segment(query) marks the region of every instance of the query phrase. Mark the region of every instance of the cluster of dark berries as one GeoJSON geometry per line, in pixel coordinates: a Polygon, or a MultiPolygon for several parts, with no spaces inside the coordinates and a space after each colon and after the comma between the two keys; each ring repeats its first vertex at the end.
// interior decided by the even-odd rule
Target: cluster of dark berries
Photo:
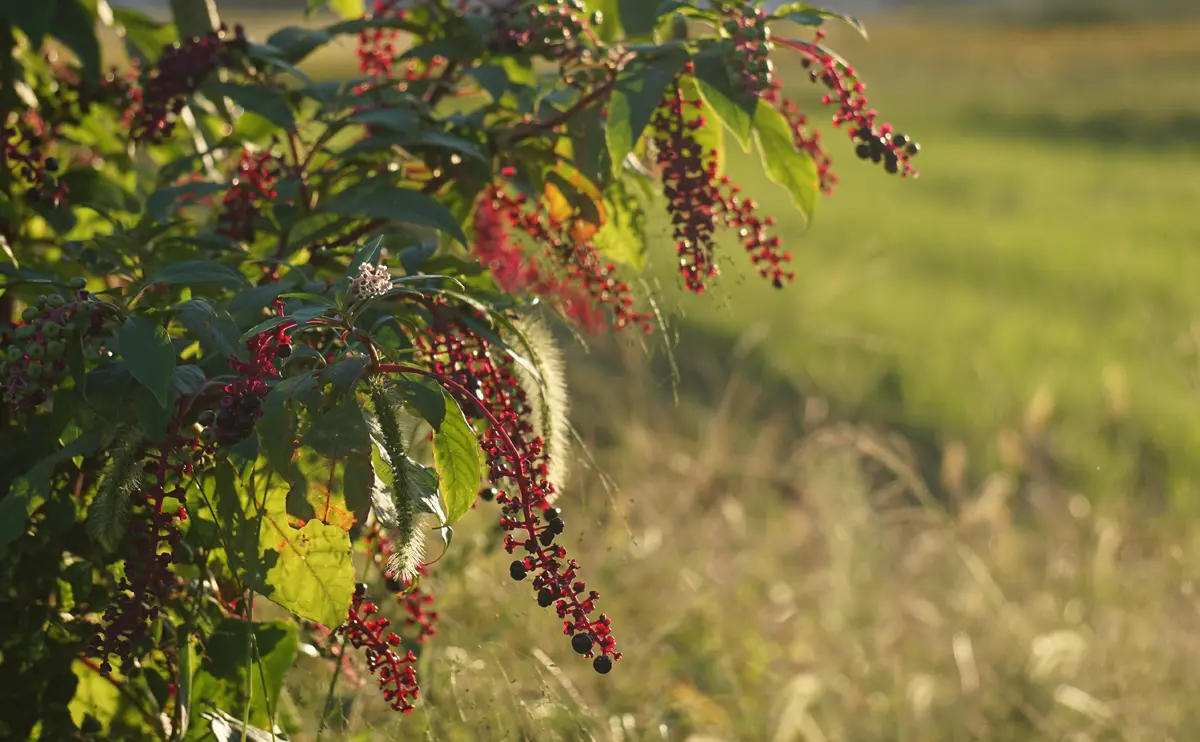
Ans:
{"type": "Polygon", "coordinates": [[[887,173],[896,174],[903,170],[907,175],[913,171],[909,160],[920,152],[920,145],[902,133],[892,133],[890,125],[885,124],[878,128],[863,127],[853,132],[857,143],[856,154],[860,159],[869,160],[877,164],[882,163],[887,173]]]}
{"type": "Polygon", "coordinates": [[[50,391],[62,377],[67,367],[66,353],[68,341],[75,337],[98,331],[105,317],[105,309],[92,301],[85,289],[86,279],[76,277],[68,283],[75,295],[70,299],[58,294],[42,295],[22,313],[21,322],[12,327],[0,330],[0,377],[4,384],[3,399],[18,409],[28,409],[45,402],[50,391]]]}
{"type": "Polygon", "coordinates": [[[118,584],[114,600],[103,613],[103,627],[89,644],[89,654],[101,660],[101,674],[112,672],[111,657],[126,663],[149,636],[150,628],[162,613],[162,607],[181,586],[183,579],[174,574],[173,567],[180,560],[179,547],[184,537],[179,525],[188,518],[184,505],[186,486],[182,479],[192,472],[194,438],[186,438],[173,429],[157,451],[147,452],[140,485],[129,497],[137,512],[129,527],[133,535],[133,552],[125,559],[124,574],[118,584]]]}
{"type": "Polygon", "coordinates": [[[237,172],[224,196],[221,210],[218,217],[217,232],[237,242],[252,242],[256,234],[256,221],[261,203],[275,198],[276,194],[274,187],[280,175],[279,161],[269,152],[254,154],[243,149],[239,162],[237,172]]]}
{"type": "Polygon", "coordinates": [[[494,14],[497,29],[496,44],[502,52],[520,50],[526,53],[551,59],[561,59],[591,54],[578,42],[590,26],[602,24],[603,16],[599,10],[589,14],[584,3],[579,0],[550,0],[542,2],[530,2],[503,14],[494,14]]]}
{"type": "Polygon", "coordinates": [[[416,658],[412,651],[401,651],[401,637],[387,629],[391,623],[385,618],[371,618],[378,610],[377,606],[366,599],[367,585],[359,583],[354,593],[346,622],[338,629],[352,646],[364,651],[369,672],[376,678],[385,700],[393,710],[410,713],[419,695],[415,666],[416,658]]]}
{"type": "Polygon", "coordinates": [[[31,205],[40,205],[55,207],[61,205],[68,192],[66,185],[55,175],[61,166],[57,158],[44,155],[42,138],[31,124],[19,121],[1,129],[3,138],[3,158],[8,168],[26,187],[23,198],[31,205]]]}
{"type": "MultiPolygon", "coordinates": [[[[249,339],[247,346],[250,358],[247,362],[233,357],[230,363],[238,375],[237,379],[225,385],[216,410],[205,410],[199,414],[197,421],[203,428],[199,439],[210,448],[233,445],[248,437],[263,414],[262,401],[270,389],[265,380],[281,376],[275,361],[291,356],[292,340],[286,333],[294,326],[294,322],[286,322],[249,339]]],[[[283,311],[282,302],[276,302],[276,310],[281,316],[283,311]]]]}
{"type": "Polygon", "coordinates": [[[856,145],[856,153],[860,158],[883,164],[887,172],[900,174],[904,177],[914,177],[918,174],[909,161],[919,150],[919,145],[900,134],[893,134],[891,124],[877,123],[878,113],[868,107],[865,84],[857,78],[855,70],[821,47],[824,31],[818,30],[813,43],[788,40],[782,44],[803,55],[802,65],[809,70],[811,80],[825,86],[830,92],[822,96],[823,105],[837,105],[838,109],[832,119],[834,126],[848,125],[850,136],[856,145]]]}
{"type": "Polygon", "coordinates": [[[729,48],[728,57],[731,71],[736,77],[736,82],[750,94],[756,96],[771,87],[773,66],[770,57],[773,45],[770,39],[770,30],[767,24],[767,13],[760,8],[748,9],[730,16],[722,22],[722,27],[728,37],[726,43],[729,48]]]}
{"type": "Polygon", "coordinates": [[[140,107],[133,121],[133,134],[138,141],[157,142],[170,135],[174,125],[174,117],[179,114],[187,100],[213,71],[230,63],[235,52],[246,49],[247,41],[243,28],[238,24],[231,37],[225,26],[202,36],[196,36],[164,48],[155,67],[143,76],[140,107]]]}

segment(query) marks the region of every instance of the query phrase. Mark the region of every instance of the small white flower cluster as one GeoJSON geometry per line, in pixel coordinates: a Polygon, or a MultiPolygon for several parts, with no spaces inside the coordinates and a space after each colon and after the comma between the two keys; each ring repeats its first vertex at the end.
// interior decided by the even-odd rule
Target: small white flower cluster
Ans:
{"type": "Polygon", "coordinates": [[[360,267],[358,276],[351,281],[350,290],[353,297],[357,299],[366,300],[385,295],[392,287],[392,278],[387,268],[383,265],[375,266],[365,263],[360,267]]]}

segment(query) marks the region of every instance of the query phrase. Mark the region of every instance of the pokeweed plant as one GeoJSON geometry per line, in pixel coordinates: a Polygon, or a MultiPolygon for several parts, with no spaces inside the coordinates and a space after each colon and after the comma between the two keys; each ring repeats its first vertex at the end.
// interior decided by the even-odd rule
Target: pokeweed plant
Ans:
{"type": "Polygon", "coordinates": [[[797,2],[769,13],[755,5],[506,0],[459,7],[440,0],[331,2],[343,19],[324,27],[285,27],[261,40],[222,25],[207,0],[173,0],[170,23],[96,0],[4,4],[0,35],[10,52],[0,62],[0,269],[0,675],[13,680],[0,689],[0,736],[25,739],[193,739],[297,722],[278,713],[279,690],[303,640],[340,669],[359,655],[392,709],[410,712],[419,698],[417,651],[436,630],[427,540],[449,549],[453,525],[474,509],[496,510],[509,572],[557,621],[566,642],[603,674],[622,659],[610,620],[562,541],[565,519],[555,499],[566,475],[568,427],[561,357],[542,318],[548,312],[585,331],[652,330],[654,313],[625,277],[646,262],[646,209],[658,202],[669,215],[682,284],[701,293],[718,273],[717,241],[729,231],[767,281],[778,287],[794,278],[773,221],[724,174],[725,137],[760,152],[766,173],[806,216],[837,181],[820,135],[773,71],[774,52],[796,55],[858,157],[908,177],[919,146],[878,119],[853,68],[824,44],[823,22],[844,17],[797,2]],[[357,43],[358,73],[353,79],[313,80],[299,66],[324,46],[348,38],[357,43]],[[403,623],[381,618],[367,583],[398,597],[403,623]],[[118,38],[130,65],[105,71],[99,39],[118,38]]]}

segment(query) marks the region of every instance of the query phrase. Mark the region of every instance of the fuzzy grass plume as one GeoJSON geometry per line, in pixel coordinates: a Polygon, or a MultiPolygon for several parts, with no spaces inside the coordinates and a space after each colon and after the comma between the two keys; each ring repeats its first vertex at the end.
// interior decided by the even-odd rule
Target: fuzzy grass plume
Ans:
{"type": "Polygon", "coordinates": [[[515,375],[531,409],[534,434],[542,439],[544,456],[547,464],[547,480],[555,487],[550,500],[557,499],[568,475],[568,455],[570,430],[569,413],[569,396],[566,381],[564,360],[551,332],[538,316],[525,316],[514,322],[514,329],[502,333],[502,338],[508,346],[522,349],[539,375],[540,379],[521,363],[513,363],[515,375]]]}
{"type": "Polygon", "coordinates": [[[90,537],[108,549],[114,549],[120,540],[129,518],[132,494],[140,488],[143,473],[138,454],[143,436],[142,431],[136,427],[131,427],[119,437],[114,452],[88,513],[86,527],[90,537]]]}
{"type": "MultiPolygon", "coordinates": [[[[371,435],[375,444],[375,466],[377,479],[373,504],[376,517],[384,528],[391,532],[395,550],[387,563],[387,571],[395,577],[406,580],[415,579],[424,556],[424,532],[421,526],[420,504],[423,492],[429,488],[428,473],[405,453],[402,419],[402,406],[383,381],[372,381],[370,394],[374,415],[370,421],[371,435]]],[[[435,494],[437,484],[435,479],[432,484],[435,494]]]]}

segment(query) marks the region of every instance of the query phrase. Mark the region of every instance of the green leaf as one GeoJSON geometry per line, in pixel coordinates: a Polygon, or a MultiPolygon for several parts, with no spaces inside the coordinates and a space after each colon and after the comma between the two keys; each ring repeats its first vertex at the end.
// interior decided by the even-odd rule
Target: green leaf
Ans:
{"type": "Polygon", "coordinates": [[[364,0],[329,0],[328,6],[343,19],[352,19],[362,17],[365,13],[364,0]]]}
{"type": "Polygon", "coordinates": [[[257,587],[264,596],[293,613],[331,628],[339,626],[346,618],[354,588],[355,573],[351,560],[350,538],[347,532],[335,525],[327,525],[317,520],[309,520],[301,529],[294,529],[279,517],[270,517],[264,527],[263,542],[277,557],[265,574],[260,574],[257,587]]]}
{"type": "Polygon", "coordinates": [[[206,352],[210,352],[227,357],[236,355],[239,346],[240,332],[236,324],[227,312],[215,309],[206,301],[194,299],[175,306],[180,321],[191,335],[200,341],[206,352]]]}
{"type": "Polygon", "coordinates": [[[446,524],[454,523],[469,511],[478,492],[480,471],[483,454],[476,436],[458,405],[449,395],[445,395],[445,417],[434,435],[434,461],[440,477],[440,486],[446,507],[446,524]]]}
{"type": "Polygon", "coordinates": [[[138,59],[143,65],[152,65],[164,48],[178,38],[178,33],[174,24],[157,22],[148,17],[142,12],[128,8],[114,8],[113,13],[119,33],[123,33],[126,49],[132,57],[138,59]]]}
{"type": "Polygon", "coordinates": [[[623,167],[626,156],[633,150],[663,97],[664,91],[683,67],[689,57],[685,48],[677,46],[667,48],[661,56],[646,60],[640,57],[624,69],[618,78],[608,105],[608,116],[606,122],[606,139],[614,173],[623,167]]]}
{"type": "Polygon", "coordinates": [[[448,209],[432,197],[414,190],[399,187],[382,179],[360,180],[328,199],[324,204],[324,211],[343,216],[394,220],[433,228],[448,234],[465,245],[467,241],[461,227],[448,209]]]}
{"type": "Polygon", "coordinates": [[[639,271],[645,267],[647,254],[646,221],[644,207],[641,201],[632,190],[628,188],[622,180],[616,180],[605,190],[606,221],[593,237],[594,244],[603,255],[616,262],[628,265],[639,271]]]}
{"type": "Polygon", "coordinates": [[[202,36],[219,27],[220,23],[217,7],[213,0],[170,0],[170,5],[175,23],[182,38],[186,38],[194,36],[202,36]]]}
{"type": "Polygon", "coordinates": [[[176,359],[176,354],[166,329],[157,321],[148,317],[135,316],[127,318],[118,335],[122,357],[131,375],[152,392],[161,405],[165,406],[176,359]]]}
{"type": "Polygon", "coordinates": [[[435,431],[439,430],[446,415],[448,407],[441,388],[426,380],[401,379],[397,384],[397,391],[403,400],[405,405],[413,414],[429,423],[435,431]]]}
{"type": "Polygon", "coordinates": [[[211,93],[227,97],[245,110],[263,117],[288,132],[296,131],[297,125],[292,111],[282,92],[273,86],[258,84],[244,84],[220,82],[210,85],[211,93]]]}
{"type": "Polygon", "coordinates": [[[617,0],[617,6],[619,10],[620,21],[629,40],[640,39],[646,39],[651,36],[657,24],[657,8],[655,0],[617,0]]]}
{"type": "Polygon", "coordinates": [[[783,187],[789,194],[797,207],[808,221],[812,219],[819,190],[819,178],[816,165],[809,153],[796,147],[792,131],[785,117],[773,108],[765,105],[759,108],[755,118],[755,136],[767,176],[773,182],[783,187]]]}
{"type": "Polygon", "coordinates": [[[736,74],[729,66],[724,50],[718,46],[711,46],[693,57],[695,79],[700,94],[717,118],[732,132],[744,151],[749,152],[755,114],[759,100],[743,87],[737,79],[736,74]]]}
{"type": "Polygon", "coordinates": [[[197,640],[190,632],[183,630],[178,630],[176,645],[177,669],[176,683],[177,689],[176,695],[178,730],[179,739],[186,738],[186,733],[189,725],[192,708],[192,695],[194,678],[198,669],[199,659],[197,651],[197,640]]]}
{"type": "Polygon", "coordinates": [[[170,186],[158,189],[147,198],[145,210],[145,215],[155,222],[165,224],[169,222],[173,209],[180,200],[186,198],[193,199],[213,195],[224,190],[227,185],[210,182],[195,182],[176,186],[170,186]]]}
{"type": "MultiPolygon", "coordinates": [[[[270,727],[272,710],[277,711],[279,698],[287,674],[295,660],[299,649],[298,629],[293,622],[280,620],[254,623],[252,627],[253,646],[257,649],[257,662],[245,657],[248,635],[252,631],[244,620],[236,618],[222,618],[207,638],[203,660],[195,674],[192,695],[205,706],[226,706],[242,710],[247,703],[244,693],[248,673],[254,691],[250,700],[250,723],[270,727]]],[[[241,722],[240,714],[236,722],[236,731],[240,733],[241,722]]]]}
{"type": "Polygon", "coordinates": [[[98,80],[101,73],[101,54],[99,42],[96,33],[96,18],[94,12],[80,0],[57,0],[51,34],[64,43],[78,58],[85,76],[91,80],[98,80]]]}
{"type": "Polygon", "coordinates": [[[203,370],[197,365],[184,365],[176,367],[172,373],[170,384],[171,390],[179,396],[191,396],[198,392],[206,381],[206,376],[203,370]]]}
{"type": "Polygon", "coordinates": [[[160,284],[188,285],[192,286],[210,284],[233,289],[248,287],[249,283],[242,273],[235,269],[212,261],[196,260],[188,260],[171,263],[151,275],[147,281],[147,285],[160,284]]]}
{"type": "Polygon", "coordinates": [[[828,19],[834,19],[842,21],[854,28],[864,39],[868,38],[867,31],[863,25],[857,18],[804,3],[800,2],[794,2],[785,4],[775,9],[769,17],[770,21],[785,20],[802,25],[815,27],[820,26],[828,19]]]}

